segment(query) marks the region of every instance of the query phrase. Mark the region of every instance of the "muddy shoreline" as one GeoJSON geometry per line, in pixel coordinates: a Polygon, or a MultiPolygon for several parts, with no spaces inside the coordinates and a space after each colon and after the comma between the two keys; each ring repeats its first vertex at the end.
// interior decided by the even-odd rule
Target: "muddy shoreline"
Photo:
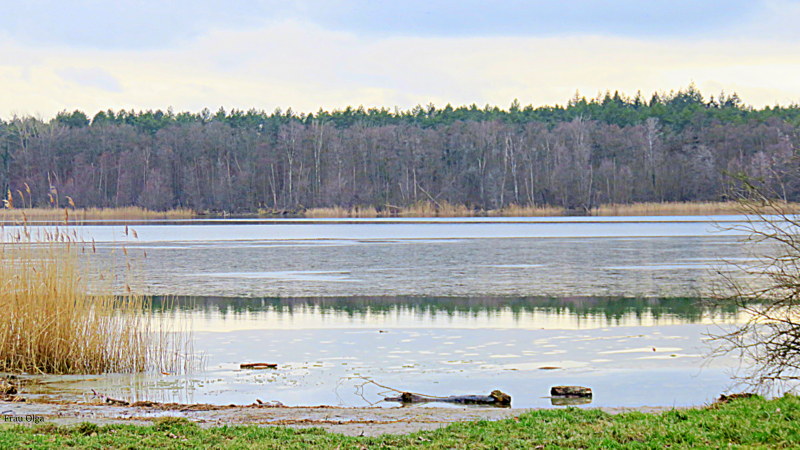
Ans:
{"type": "MultiPolygon", "coordinates": [[[[320,427],[328,431],[353,436],[374,436],[384,434],[400,434],[439,428],[455,422],[482,420],[499,420],[515,416],[531,410],[523,408],[463,407],[408,407],[386,408],[372,407],[350,408],[326,406],[306,407],[294,407],[263,405],[228,406],[210,405],[192,405],[153,403],[148,406],[117,406],[104,403],[71,403],[38,401],[18,402],[0,401],[0,411],[8,423],[8,418],[21,418],[18,424],[33,425],[35,421],[23,419],[38,417],[40,423],[51,423],[65,425],[89,422],[100,424],[128,424],[147,425],[159,417],[183,417],[205,427],[233,425],[285,426],[302,428],[307,427],[320,427]]],[[[676,408],[643,406],[635,408],[594,408],[613,414],[631,411],[654,413],[670,410],[676,408]]]]}

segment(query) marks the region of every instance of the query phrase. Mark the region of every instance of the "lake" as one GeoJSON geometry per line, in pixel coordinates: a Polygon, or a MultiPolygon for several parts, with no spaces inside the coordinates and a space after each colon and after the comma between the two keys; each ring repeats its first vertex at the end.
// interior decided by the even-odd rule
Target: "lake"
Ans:
{"type": "Polygon", "coordinates": [[[404,219],[182,221],[161,223],[87,225],[75,228],[84,240],[96,242],[95,274],[114,266],[122,273],[130,263],[133,275],[124,279],[135,292],[171,297],[160,319],[192,326],[195,350],[205,358],[203,368],[186,375],[162,374],[43,377],[31,388],[35,394],[86,400],[93,389],[114,397],[161,401],[250,404],[258,399],[296,405],[370,406],[382,398],[384,391],[365,379],[398,389],[435,395],[484,394],[498,388],[512,395],[514,407],[550,407],[549,386],[564,384],[588,385],[594,389],[593,406],[686,406],[706,403],[733,386],[731,375],[739,363],[733,357],[707,359],[706,333],[743,321],[739,311],[712,309],[701,302],[718,278],[714,271],[734,270],[730,263],[746,263],[750,257],[737,232],[728,228],[742,222],[743,217],[640,217],[404,219]],[[242,362],[275,362],[278,370],[239,370],[242,362]]]}

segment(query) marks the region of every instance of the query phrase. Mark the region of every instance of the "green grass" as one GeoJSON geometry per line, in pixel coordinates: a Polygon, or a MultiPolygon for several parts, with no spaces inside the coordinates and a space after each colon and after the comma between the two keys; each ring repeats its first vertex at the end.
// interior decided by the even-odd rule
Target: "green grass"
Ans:
{"type": "Polygon", "coordinates": [[[800,447],[800,398],[792,395],[769,401],[759,398],[740,399],[711,408],[669,411],[661,414],[648,414],[636,412],[612,415],[596,410],[566,409],[537,411],[523,414],[516,418],[494,422],[484,421],[457,423],[441,429],[404,435],[386,435],[378,437],[350,437],[326,432],[320,429],[293,429],[280,427],[228,426],[205,429],[184,419],[167,418],[158,420],[151,426],[117,425],[100,426],[89,423],[66,427],[60,427],[45,423],[34,426],[8,425],[0,426],[0,448],[58,448],[69,447],[92,448],[310,448],[393,448],[416,447],[442,448],[532,448],[543,446],[549,448],[568,447],[591,448],[662,448],[771,447],[800,447]]]}

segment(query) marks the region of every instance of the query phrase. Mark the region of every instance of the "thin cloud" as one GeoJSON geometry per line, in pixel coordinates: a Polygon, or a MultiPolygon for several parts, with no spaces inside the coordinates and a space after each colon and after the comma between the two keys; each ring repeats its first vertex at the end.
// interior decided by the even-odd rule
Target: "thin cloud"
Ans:
{"type": "Polygon", "coordinates": [[[800,56],[794,40],[776,40],[771,37],[698,37],[645,38],[597,34],[544,37],[496,36],[385,36],[379,39],[366,39],[358,33],[324,26],[312,21],[284,20],[242,29],[216,28],[162,48],[115,50],[84,48],[51,48],[0,37],[0,79],[6,92],[0,99],[0,117],[16,112],[51,116],[61,110],[81,109],[90,114],[107,108],[192,110],[226,108],[274,110],[277,106],[311,113],[321,108],[340,108],[350,105],[380,106],[408,108],[418,104],[486,104],[509,105],[514,98],[538,105],[566,102],[578,90],[590,97],[609,88],[631,94],[683,88],[694,81],[707,95],[737,91],[746,102],[756,105],[797,102],[800,97],[800,56]]]}
{"type": "Polygon", "coordinates": [[[119,81],[113,76],[103,69],[95,67],[86,68],[69,67],[56,70],[56,73],[65,80],[80,86],[92,88],[96,88],[112,92],[122,92],[122,87],[119,81]]]}

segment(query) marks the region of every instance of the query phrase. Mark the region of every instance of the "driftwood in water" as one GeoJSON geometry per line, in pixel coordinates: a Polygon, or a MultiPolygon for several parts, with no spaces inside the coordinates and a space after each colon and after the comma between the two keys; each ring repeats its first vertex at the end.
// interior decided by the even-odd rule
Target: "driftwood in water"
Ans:
{"type": "Polygon", "coordinates": [[[109,397],[105,397],[105,403],[107,403],[114,406],[129,406],[130,404],[128,401],[116,399],[109,397]]]}
{"type": "Polygon", "coordinates": [[[129,406],[130,402],[123,400],[116,399],[112,398],[100,393],[93,389],[92,390],[93,396],[101,398],[104,403],[115,406],[129,406]]]}
{"type": "Polygon", "coordinates": [[[570,397],[592,397],[592,392],[591,388],[579,386],[553,386],[550,392],[551,396],[570,397]]]}
{"type": "Polygon", "coordinates": [[[244,363],[240,364],[240,369],[273,369],[277,368],[277,363],[244,363]]]}
{"type": "Polygon", "coordinates": [[[499,390],[494,390],[488,395],[467,395],[444,397],[439,397],[427,396],[403,391],[399,397],[388,397],[384,399],[385,401],[400,402],[404,404],[415,403],[441,402],[461,404],[489,405],[498,406],[510,406],[511,402],[511,397],[499,390]]]}

